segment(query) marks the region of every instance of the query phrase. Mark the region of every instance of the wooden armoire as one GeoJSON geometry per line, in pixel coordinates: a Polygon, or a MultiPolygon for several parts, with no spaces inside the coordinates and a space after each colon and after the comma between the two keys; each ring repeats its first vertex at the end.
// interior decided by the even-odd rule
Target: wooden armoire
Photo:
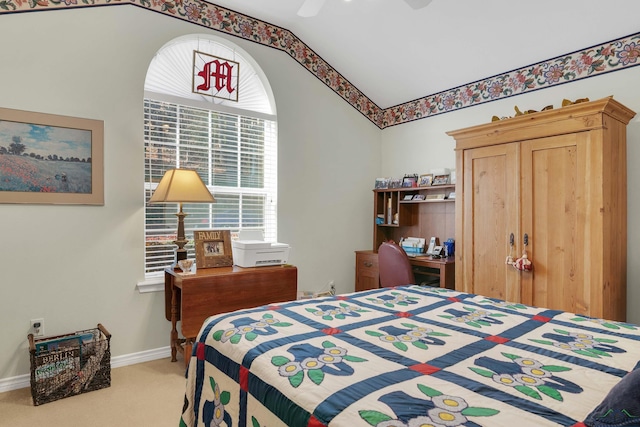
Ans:
{"type": "Polygon", "coordinates": [[[558,309],[594,317],[622,321],[626,319],[627,219],[626,125],[636,114],[610,97],[520,116],[446,133],[456,139],[456,290],[530,305],[558,309]],[[505,262],[510,252],[514,259],[521,257],[527,235],[526,252],[532,264],[532,271],[520,271],[505,262]],[[514,246],[509,245],[512,233],[514,246]]]}

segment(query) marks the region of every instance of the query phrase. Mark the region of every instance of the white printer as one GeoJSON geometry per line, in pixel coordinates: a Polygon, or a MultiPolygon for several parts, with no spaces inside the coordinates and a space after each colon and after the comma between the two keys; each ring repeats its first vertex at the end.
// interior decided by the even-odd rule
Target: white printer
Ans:
{"type": "Polygon", "coordinates": [[[261,230],[245,230],[240,232],[237,240],[232,241],[232,252],[234,264],[243,267],[247,267],[268,266],[286,264],[288,260],[290,246],[287,244],[265,242],[261,230]]]}

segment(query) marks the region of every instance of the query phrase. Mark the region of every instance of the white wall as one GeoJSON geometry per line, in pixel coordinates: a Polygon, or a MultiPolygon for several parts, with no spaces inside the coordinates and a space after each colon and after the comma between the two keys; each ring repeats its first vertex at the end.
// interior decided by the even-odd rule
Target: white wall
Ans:
{"type": "MultiPolygon", "coordinates": [[[[587,97],[594,100],[613,95],[615,99],[638,113],[627,127],[628,197],[628,216],[627,321],[640,324],[640,313],[634,305],[640,301],[640,265],[638,261],[640,254],[637,243],[640,239],[640,192],[637,184],[640,179],[640,91],[637,84],[640,79],[640,67],[633,68],[543,90],[445,114],[386,129],[382,133],[382,176],[394,176],[399,177],[406,173],[428,173],[431,168],[455,168],[455,140],[445,134],[449,131],[490,122],[493,116],[515,116],[514,106],[518,106],[521,111],[532,109],[539,110],[550,104],[559,109],[563,99],[574,100],[587,97]]],[[[496,254],[498,259],[503,259],[506,254],[496,254]]]]}
{"type": "MultiPolygon", "coordinates": [[[[103,323],[112,333],[112,356],[119,356],[168,346],[169,324],[164,318],[164,293],[138,294],[135,284],[143,278],[143,165],[142,114],[143,85],[148,64],[156,51],[173,37],[208,31],[203,28],[131,6],[1,15],[0,103],[2,107],[105,120],[105,206],[0,205],[0,268],[0,380],[29,373],[26,337],[30,318],[45,317],[47,334],[63,333],[103,323]]],[[[381,131],[282,52],[235,38],[229,38],[252,55],[268,77],[276,99],[279,125],[279,240],[292,244],[291,262],[299,267],[299,289],[316,290],[334,279],[339,293],[354,290],[354,250],[371,247],[372,188],[375,177],[427,172],[431,168],[454,166],[453,141],[444,132],[489,121],[492,115],[513,115],[513,106],[537,110],[550,103],[558,106],[563,98],[615,96],[619,101],[640,113],[639,67],[394,127],[381,131]]],[[[631,310],[633,302],[640,299],[640,268],[633,243],[640,240],[640,198],[635,183],[640,180],[640,120],[635,118],[629,129],[629,320],[640,324],[640,314],[631,310]]]]}
{"type": "MultiPolygon", "coordinates": [[[[0,63],[0,103],[1,107],[104,120],[105,126],[104,150],[105,170],[105,206],[0,205],[0,268],[0,380],[29,373],[29,361],[26,338],[30,319],[44,317],[47,335],[93,327],[100,321],[112,334],[112,356],[119,356],[169,346],[169,325],[164,316],[164,293],[139,294],[135,284],[143,278],[143,134],[142,111],[143,85],[149,63],[156,51],[174,37],[208,31],[201,27],[130,6],[2,15],[0,37],[3,41],[0,63]]],[[[371,187],[380,167],[380,130],[282,52],[235,38],[229,38],[252,55],[268,77],[277,103],[279,132],[279,240],[292,245],[291,262],[299,267],[299,289],[317,290],[333,279],[339,292],[352,291],[354,279],[353,251],[370,245],[371,187]]]]}

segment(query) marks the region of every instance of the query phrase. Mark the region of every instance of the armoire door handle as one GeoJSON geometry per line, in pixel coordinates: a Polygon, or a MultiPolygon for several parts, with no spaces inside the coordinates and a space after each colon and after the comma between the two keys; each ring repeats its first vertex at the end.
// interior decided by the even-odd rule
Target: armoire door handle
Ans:
{"type": "Polygon", "coordinates": [[[513,267],[520,271],[531,271],[533,267],[531,260],[528,259],[527,248],[529,241],[528,234],[524,232],[523,241],[523,249],[522,256],[513,262],[513,267]]]}
{"type": "Polygon", "coordinates": [[[508,256],[506,258],[505,264],[509,265],[513,265],[514,262],[513,257],[513,250],[515,242],[515,238],[513,233],[510,233],[509,238],[509,245],[510,247],[508,256]]]}

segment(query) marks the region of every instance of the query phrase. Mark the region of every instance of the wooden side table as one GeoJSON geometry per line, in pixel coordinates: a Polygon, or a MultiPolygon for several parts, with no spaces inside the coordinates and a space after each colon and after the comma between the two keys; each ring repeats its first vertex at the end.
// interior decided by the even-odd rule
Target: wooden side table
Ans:
{"type": "Polygon", "coordinates": [[[193,275],[184,275],[179,271],[169,268],[165,269],[165,317],[172,325],[170,336],[171,358],[172,363],[177,360],[176,356],[178,351],[184,354],[185,365],[188,365],[193,343],[205,320],[211,315],[297,299],[297,268],[289,265],[250,268],[226,267],[199,269],[193,275]],[[177,321],[181,321],[181,331],[183,338],[178,338],[177,321]]]}

